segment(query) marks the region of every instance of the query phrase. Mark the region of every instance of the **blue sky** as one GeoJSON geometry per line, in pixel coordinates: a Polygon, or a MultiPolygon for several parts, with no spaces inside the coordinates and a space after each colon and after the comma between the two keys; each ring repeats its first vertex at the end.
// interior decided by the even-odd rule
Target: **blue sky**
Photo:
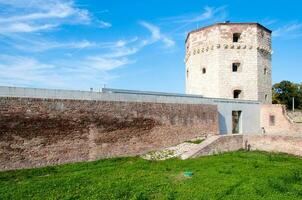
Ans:
{"type": "Polygon", "coordinates": [[[258,0],[250,1],[235,0],[229,1],[176,0],[172,1],[154,0],[98,0],[0,0],[0,85],[46,88],[75,89],[87,90],[91,87],[97,90],[106,83],[106,87],[183,93],[185,85],[184,42],[187,32],[198,27],[228,20],[235,22],[258,22],[273,30],[273,82],[288,80],[301,83],[302,67],[302,26],[301,1],[263,1],[258,0]]]}

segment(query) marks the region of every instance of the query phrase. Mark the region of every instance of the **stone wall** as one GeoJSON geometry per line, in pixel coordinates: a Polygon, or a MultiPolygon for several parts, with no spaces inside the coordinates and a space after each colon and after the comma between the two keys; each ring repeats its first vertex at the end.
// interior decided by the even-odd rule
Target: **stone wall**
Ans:
{"type": "Polygon", "coordinates": [[[199,94],[207,97],[224,98],[233,99],[233,90],[242,90],[240,99],[255,100],[265,103],[271,103],[272,96],[271,88],[272,82],[271,75],[271,32],[264,27],[256,23],[220,23],[201,28],[188,34],[186,42],[186,89],[186,94],[199,94]],[[233,42],[233,33],[242,33],[238,42],[233,42]],[[232,63],[241,63],[237,72],[232,72],[232,63]]]}
{"type": "Polygon", "coordinates": [[[302,137],[297,135],[298,136],[290,135],[245,135],[244,138],[244,143],[245,141],[247,145],[249,145],[250,150],[258,150],[272,152],[278,152],[290,154],[300,156],[302,156],[302,137]]]}
{"type": "Polygon", "coordinates": [[[254,135],[238,135],[216,136],[212,136],[210,137],[198,146],[195,147],[181,155],[181,159],[186,159],[194,157],[204,156],[216,154],[223,152],[227,152],[236,151],[242,149],[249,150],[247,151],[254,150],[271,152],[280,153],[285,153],[294,155],[298,156],[302,156],[302,135],[269,135],[265,134],[259,135],[260,134],[254,135]]]}
{"type": "Polygon", "coordinates": [[[265,133],[270,134],[295,134],[301,132],[302,134],[302,128],[300,128],[298,124],[295,123],[288,117],[287,112],[285,106],[276,104],[263,104],[265,105],[261,105],[260,117],[261,125],[264,129],[265,133]]]}
{"type": "Polygon", "coordinates": [[[236,135],[212,136],[208,138],[202,143],[198,146],[181,155],[181,159],[193,158],[203,156],[212,155],[221,153],[226,152],[237,151],[241,149],[244,149],[243,142],[243,135],[237,134],[239,135],[236,135]]]}
{"type": "Polygon", "coordinates": [[[288,115],[293,121],[302,125],[302,112],[301,110],[297,110],[293,111],[289,110],[287,113],[288,115]]]}
{"type": "Polygon", "coordinates": [[[0,97],[0,170],[34,167],[71,162],[93,160],[106,157],[139,155],[152,150],[158,150],[200,136],[208,134],[219,134],[217,105],[184,104],[162,103],[130,102],[106,101],[50,99],[0,97]]]}
{"type": "Polygon", "coordinates": [[[228,99],[206,98],[196,95],[189,95],[168,93],[141,91],[104,88],[103,92],[89,91],[65,90],[61,90],[34,88],[10,87],[0,86],[0,97],[36,98],[51,99],[60,99],[83,100],[106,101],[136,102],[164,103],[193,104],[206,104],[217,105],[219,116],[219,126],[221,134],[232,134],[232,111],[242,111],[242,133],[260,133],[260,103],[256,101],[252,101],[236,99],[228,99]]]}

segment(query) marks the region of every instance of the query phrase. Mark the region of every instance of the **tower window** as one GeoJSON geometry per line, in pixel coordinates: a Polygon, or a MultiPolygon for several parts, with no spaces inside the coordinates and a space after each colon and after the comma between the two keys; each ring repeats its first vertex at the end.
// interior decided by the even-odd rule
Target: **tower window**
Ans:
{"type": "Polygon", "coordinates": [[[238,72],[239,71],[240,63],[233,63],[232,66],[232,71],[234,72],[238,72]]]}
{"type": "Polygon", "coordinates": [[[275,126],[275,116],[274,115],[270,115],[269,118],[269,125],[271,126],[275,126]]]}
{"type": "Polygon", "coordinates": [[[239,99],[241,96],[242,91],[240,90],[234,90],[233,93],[233,98],[235,99],[239,99]]]}
{"type": "Polygon", "coordinates": [[[189,74],[189,70],[187,69],[186,74],[188,79],[189,74]]]}
{"type": "Polygon", "coordinates": [[[206,72],[206,68],[202,68],[202,73],[205,74],[206,72]]]}
{"type": "Polygon", "coordinates": [[[242,33],[234,33],[233,36],[233,42],[238,42],[240,38],[241,34],[242,33]]]}
{"type": "Polygon", "coordinates": [[[265,97],[265,101],[269,100],[268,99],[268,95],[266,93],[265,97]]]}
{"type": "Polygon", "coordinates": [[[264,71],[264,75],[267,75],[267,68],[265,66],[264,71]]]}

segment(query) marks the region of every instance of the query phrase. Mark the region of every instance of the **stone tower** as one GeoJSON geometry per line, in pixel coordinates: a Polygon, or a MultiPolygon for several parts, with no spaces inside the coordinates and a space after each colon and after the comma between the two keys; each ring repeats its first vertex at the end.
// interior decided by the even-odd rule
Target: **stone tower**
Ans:
{"type": "Polygon", "coordinates": [[[186,67],[186,94],[197,94],[207,97],[252,100],[256,100],[265,103],[271,103],[272,99],[272,77],[271,56],[272,52],[271,45],[271,31],[258,23],[219,23],[215,24],[195,30],[189,33],[186,40],[186,55],[185,59],[186,67]]]}

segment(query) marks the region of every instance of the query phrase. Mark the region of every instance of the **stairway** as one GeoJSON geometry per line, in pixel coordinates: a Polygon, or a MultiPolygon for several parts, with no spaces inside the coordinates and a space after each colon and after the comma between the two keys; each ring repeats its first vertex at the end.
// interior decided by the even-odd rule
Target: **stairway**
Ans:
{"type": "Polygon", "coordinates": [[[215,141],[221,137],[223,136],[217,135],[214,136],[210,136],[205,140],[201,143],[197,145],[196,144],[193,148],[186,152],[181,155],[180,158],[183,160],[190,158],[195,157],[196,153],[197,155],[199,151],[203,149],[207,146],[215,141]]]}
{"type": "Polygon", "coordinates": [[[205,141],[200,144],[193,147],[193,148],[186,152],[179,156],[183,160],[190,158],[194,158],[200,156],[212,155],[215,154],[224,152],[235,151],[239,150],[243,148],[243,135],[237,134],[239,135],[224,135],[212,136],[208,137],[205,141]]]}

